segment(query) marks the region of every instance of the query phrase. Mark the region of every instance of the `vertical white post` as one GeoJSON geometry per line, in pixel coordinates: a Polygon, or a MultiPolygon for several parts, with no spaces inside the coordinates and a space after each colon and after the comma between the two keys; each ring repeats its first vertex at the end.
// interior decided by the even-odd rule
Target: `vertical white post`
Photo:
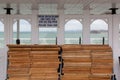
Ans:
{"type": "MultiPolygon", "coordinates": [[[[7,77],[7,53],[8,49],[7,51],[7,46],[4,46],[6,47],[0,50],[3,55],[1,55],[1,63],[0,61],[1,65],[2,63],[1,68],[0,72],[1,70],[0,74],[1,72],[0,76],[1,74],[0,79],[1,80],[5,80],[7,77]]],[[[10,44],[10,30],[9,32],[10,28],[10,15],[6,15],[5,22],[5,26],[4,24],[5,28],[5,44],[7,44],[5,45],[10,44]]]]}
{"type": "Polygon", "coordinates": [[[109,44],[112,48],[113,46],[113,19],[111,18],[113,18],[110,14],[108,20],[108,24],[109,30],[108,28],[109,32],[109,36],[108,34],[109,38],[108,37],[109,41],[108,39],[109,43],[109,44]]]}
{"type": "MultiPolygon", "coordinates": [[[[17,23],[17,37],[16,44],[20,44],[20,38],[19,40],[20,36],[19,38],[20,30],[20,20],[18,18],[17,23]]],[[[17,14],[20,14],[19,5],[18,3],[17,6],[17,14]]]]}
{"type": "Polygon", "coordinates": [[[60,45],[64,44],[64,26],[65,22],[64,15],[64,11],[65,10],[62,9],[58,10],[59,16],[59,21],[58,32],[57,39],[58,45],[60,45]]]}
{"type": "Polygon", "coordinates": [[[83,44],[89,44],[90,42],[90,36],[89,38],[90,34],[90,10],[88,8],[87,10],[85,9],[83,13],[84,14],[83,25],[84,26],[83,31],[83,44]]]}
{"type": "Polygon", "coordinates": [[[32,44],[38,44],[39,42],[39,33],[38,20],[37,15],[38,17],[38,10],[32,10],[32,25],[31,23],[32,27],[32,44]]]}
{"type": "Polygon", "coordinates": [[[20,27],[20,22],[21,21],[17,20],[17,39],[19,39],[20,27]]]}
{"type": "Polygon", "coordinates": [[[120,80],[120,66],[118,58],[119,55],[120,57],[120,53],[118,52],[120,52],[119,47],[119,43],[118,45],[119,39],[119,17],[116,15],[112,15],[113,17],[113,27],[112,25],[113,29],[113,57],[114,61],[113,64],[114,62],[113,68],[114,66],[114,72],[116,76],[117,80],[120,80]]]}

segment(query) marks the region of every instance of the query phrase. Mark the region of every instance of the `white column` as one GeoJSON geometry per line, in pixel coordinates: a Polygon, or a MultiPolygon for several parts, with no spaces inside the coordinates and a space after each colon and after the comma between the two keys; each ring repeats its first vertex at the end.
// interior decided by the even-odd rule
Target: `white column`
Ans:
{"type": "Polygon", "coordinates": [[[120,66],[118,58],[119,55],[120,57],[120,50],[118,42],[119,44],[119,21],[120,23],[119,19],[120,20],[118,16],[117,15],[113,15],[113,55],[114,63],[113,61],[114,65],[113,64],[114,68],[114,72],[116,76],[117,80],[120,80],[120,66]]]}
{"type": "Polygon", "coordinates": [[[10,33],[10,15],[6,15],[5,23],[4,28],[5,26],[5,44],[9,44],[10,42],[10,36],[11,38],[10,33]]]}
{"type": "Polygon", "coordinates": [[[39,42],[39,33],[38,20],[38,10],[32,10],[32,26],[31,24],[32,28],[32,36],[31,34],[32,38],[32,44],[38,44],[39,42]]]}
{"type": "Polygon", "coordinates": [[[9,30],[9,38],[8,36],[9,40],[9,44],[12,44],[13,42],[13,23],[14,25],[13,16],[15,15],[9,15],[9,22],[8,26],[10,26],[6,28],[9,30]]]}
{"type": "MultiPolygon", "coordinates": [[[[1,64],[0,71],[0,80],[5,80],[7,76],[7,53],[8,49],[7,46],[4,46],[6,47],[1,50],[2,54],[1,52],[2,55],[0,61],[1,59],[0,64],[1,64]]],[[[5,25],[4,23],[5,30],[4,28],[5,32],[5,45],[10,44],[10,36],[11,38],[10,33],[10,15],[6,15],[5,20],[5,25]]]]}
{"type": "Polygon", "coordinates": [[[109,44],[112,48],[113,46],[113,21],[112,16],[113,15],[109,16],[108,21],[108,28],[109,32],[108,30],[109,33],[108,38],[109,44]]]}
{"type": "Polygon", "coordinates": [[[64,15],[64,11],[65,10],[62,9],[58,10],[59,16],[59,23],[58,30],[57,41],[58,45],[60,45],[64,44],[64,26],[65,22],[64,15]]]}
{"type": "Polygon", "coordinates": [[[83,22],[83,44],[89,44],[90,42],[90,10],[88,9],[86,10],[84,10],[83,15],[84,15],[83,22]]]}

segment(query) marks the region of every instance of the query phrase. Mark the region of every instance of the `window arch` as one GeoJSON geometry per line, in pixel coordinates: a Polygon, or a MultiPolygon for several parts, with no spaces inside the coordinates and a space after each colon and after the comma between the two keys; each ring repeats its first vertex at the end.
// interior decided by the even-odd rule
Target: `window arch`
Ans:
{"type": "Polygon", "coordinates": [[[103,37],[105,41],[104,44],[108,44],[108,25],[105,21],[101,19],[98,19],[94,21],[90,26],[90,43],[93,44],[103,44],[103,37]]]}
{"type": "MultiPolygon", "coordinates": [[[[19,36],[20,40],[20,44],[30,44],[31,42],[31,25],[27,20],[21,19],[19,20],[20,26],[19,24],[20,28],[19,31],[20,29],[19,33],[20,31],[19,36]]],[[[13,43],[16,43],[17,35],[17,20],[13,25],[13,43]]]]}
{"type": "Polygon", "coordinates": [[[4,25],[0,20],[0,48],[3,48],[5,43],[5,42],[4,39],[5,41],[4,36],[4,25]]]}
{"type": "Polygon", "coordinates": [[[82,39],[82,27],[83,29],[81,22],[75,19],[72,19],[68,21],[65,25],[65,37],[64,35],[65,40],[65,44],[77,44],[81,43],[82,39]]]}

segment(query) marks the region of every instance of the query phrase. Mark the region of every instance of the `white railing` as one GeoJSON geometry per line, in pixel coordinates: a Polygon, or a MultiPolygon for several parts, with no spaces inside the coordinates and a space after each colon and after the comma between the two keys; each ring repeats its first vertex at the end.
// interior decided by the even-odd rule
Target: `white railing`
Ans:
{"type": "Polygon", "coordinates": [[[39,40],[56,40],[56,38],[39,38],[39,40]]]}
{"type": "MultiPolygon", "coordinates": [[[[20,38],[20,43],[23,44],[31,44],[31,38],[20,38]]],[[[16,38],[13,38],[13,43],[16,43],[16,38]]]]}
{"type": "MultiPolygon", "coordinates": [[[[39,38],[39,43],[46,44],[55,44],[56,42],[56,38],[39,38]]],[[[68,44],[79,44],[79,38],[65,38],[65,43],[68,44]]],[[[91,44],[102,44],[103,42],[103,38],[91,38],[90,40],[91,44]]],[[[31,43],[31,39],[29,38],[20,38],[21,43],[26,44],[30,44],[31,43]]],[[[2,41],[2,43],[0,43],[0,47],[5,45],[4,44],[4,42],[3,44],[4,40],[3,38],[0,38],[0,41],[2,41]]],[[[105,44],[109,43],[108,42],[108,40],[106,37],[105,39],[105,44]]],[[[16,38],[13,38],[15,44],[16,41],[16,38]]]]}
{"type": "MultiPolygon", "coordinates": [[[[55,44],[56,42],[56,38],[39,38],[39,43],[46,44],[55,44]]],[[[20,42],[23,44],[30,44],[31,43],[31,39],[29,38],[20,38],[20,42]]],[[[14,43],[13,41],[14,44],[16,42],[16,38],[13,38],[14,43]]]]}
{"type": "MultiPolygon", "coordinates": [[[[103,42],[103,38],[91,38],[90,41],[91,44],[102,44],[103,42]]],[[[108,39],[106,37],[104,43],[107,44],[108,44],[108,39]]]]}
{"type": "MultiPolygon", "coordinates": [[[[20,40],[31,40],[31,38],[20,38],[20,40]]],[[[13,40],[16,40],[16,38],[13,38],[13,40]]]]}
{"type": "Polygon", "coordinates": [[[79,44],[79,38],[65,38],[65,44],[79,44]]]}
{"type": "Polygon", "coordinates": [[[56,44],[56,38],[39,38],[39,43],[42,44],[56,44]]]}

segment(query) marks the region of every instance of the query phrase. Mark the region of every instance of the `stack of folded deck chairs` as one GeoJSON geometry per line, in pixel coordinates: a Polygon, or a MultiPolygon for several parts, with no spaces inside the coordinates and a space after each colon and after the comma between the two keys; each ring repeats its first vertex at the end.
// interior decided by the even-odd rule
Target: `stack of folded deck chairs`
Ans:
{"type": "Polygon", "coordinates": [[[31,65],[30,60],[30,52],[31,48],[27,47],[20,46],[22,47],[14,46],[9,46],[8,57],[8,69],[7,74],[8,80],[28,80],[29,78],[30,73],[29,75],[30,68],[30,63],[31,65]]]}
{"type": "Polygon", "coordinates": [[[113,58],[112,49],[108,46],[98,46],[98,47],[94,49],[94,47],[91,53],[92,59],[91,72],[92,76],[91,74],[90,80],[111,80],[111,77],[113,74],[112,75],[113,71],[113,58]]]}
{"type": "Polygon", "coordinates": [[[67,45],[63,45],[62,48],[63,52],[62,54],[64,66],[63,67],[63,73],[62,80],[89,80],[90,71],[91,65],[91,61],[90,50],[83,50],[79,49],[81,48],[81,46],[67,45]]]}
{"type": "Polygon", "coordinates": [[[64,45],[60,46],[56,45],[8,45],[9,50],[8,51],[8,59],[7,80],[111,80],[111,77],[113,73],[113,56],[111,47],[107,45],[64,45]],[[62,67],[59,66],[62,65],[62,67]]]}
{"type": "Polygon", "coordinates": [[[64,65],[62,70],[63,70],[62,80],[111,80],[111,78],[113,71],[113,64],[112,49],[107,45],[64,45],[62,46],[63,54],[62,52],[63,61],[64,65]]]}
{"type": "Polygon", "coordinates": [[[9,49],[8,54],[8,80],[58,80],[59,75],[58,70],[60,62],[58,56],[59,58],[59,47],[55,45],[8,45],[9,49]]]}

